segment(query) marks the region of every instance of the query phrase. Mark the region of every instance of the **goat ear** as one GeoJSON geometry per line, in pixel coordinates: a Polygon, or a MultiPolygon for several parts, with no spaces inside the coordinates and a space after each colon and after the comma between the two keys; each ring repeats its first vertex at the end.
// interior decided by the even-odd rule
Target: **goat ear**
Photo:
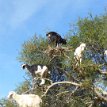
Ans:
{"type": "Polygon", "coordinates": [[[23,64],[21,65],[24,70],[26,65],[26,64],[23,64]]]}
{"type": "Polygon", "coordinates": [[[13,94],[11,94],[9,98],[12,98],[13,94]]]}
{"type": "Polygon", "coordinates": [[[11,99],[13,95],[13,91],[12,93],[11,91],[7,97],[9,99],[11,99]]]}

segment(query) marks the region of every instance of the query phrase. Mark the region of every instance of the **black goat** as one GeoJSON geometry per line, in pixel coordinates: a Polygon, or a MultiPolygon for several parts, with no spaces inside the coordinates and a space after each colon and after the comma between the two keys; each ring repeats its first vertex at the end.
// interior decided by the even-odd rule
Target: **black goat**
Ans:
{"type": "Polygon", "coordinates": [[[58,33],[54,32],[48,32],[46,35],[48,39],[48,42],[49,44],[54,43],[55,45],[55,46],[59,47],[60,44],[67,44],[66,39],[63,39],[58,33]]]}

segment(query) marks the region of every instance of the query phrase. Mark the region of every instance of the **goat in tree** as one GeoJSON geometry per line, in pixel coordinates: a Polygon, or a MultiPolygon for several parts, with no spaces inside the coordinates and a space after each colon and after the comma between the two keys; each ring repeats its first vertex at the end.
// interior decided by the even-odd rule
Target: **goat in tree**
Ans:
{"type": "Polygon", "coordinates": [[[55,44],[56,47],[59,47],[60,44],[67,44],[66,39],[63,39],[58,33],[54,32],[48,32],[46,35],[48,39],[48,43],[50,44],[54,43],[52,44],[55,44]]]}
{"type": "Polygon", "coordinates": [[[43,78],[47,78],[47,77],[49,73],[47,66],[41,65],[35,65],[37,64],[31,65],[31,66],[27,64],[23,64],[22,67],[23,69],[27,69],[27,70],[32,76],[34,78],[38,75],[40,77],[41,81],[40,85],[41,85],[45,84],[45,79],[43,78]]]}
{"type": "Polygon", "coordinates": [[[104,53],[104,58],[107,63],[107,50],[105,50],[104,53]]]}
{"type": "Polygon", "coordinates": [[[86,44],[85,43],[81,43],[79,47],[76,48],[74,54],[74,58],[75,58],[77,62],[76,65],[81,64],[82,60],[82,58],[83,52],[86,46],[86,44]],[[78,62],[79,62],[79,63],[78,64],[78,62]]]}

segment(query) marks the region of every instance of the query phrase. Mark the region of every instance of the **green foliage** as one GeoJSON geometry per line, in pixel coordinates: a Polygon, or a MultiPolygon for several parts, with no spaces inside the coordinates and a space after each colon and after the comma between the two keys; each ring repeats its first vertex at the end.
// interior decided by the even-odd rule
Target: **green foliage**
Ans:
{"type": "Polygon", "coordinates": [[[80,42],[80,40],[78,36],[72,36],[68,38],[70,39],[68,43],[72,46],[74,47],[72,48],[77,48],[75,47],[79,46],[80,42]]]}
{"type": "Polygon", "coordinates": [[[43,53],[45,52],[43,51],[45,51],[47,47],[47,43],[45,39],[40,37],[41,38],[38,38],[34,36],[31,40],[28,41],[23,44],[21,52],[19,57],[19,61],[30,64],[45,64],[43,65],[48,64],[49,59],[47,55],[43,53]]]}
{"type": "Polygon", "coordinates": [[[4,107],[18,107],[15,103],[9,100],[5,99],[1,99],[0,102],[2,105],[1,107],[3,106],[4,107]]]}
{"type": "Polygon", "coordinates": [[[107,48],[107,44],[106,46],[107,40],[107,34],[106,30],[107,28],[106,23],[107,23],[106,19],[107,21],[107,17],[106,15],[104,16],[99,16],[101,17],[97,16],[93,18],[90,14],[90,17],[89,18],[81,19],[78,21],[79,33],[80,41],[84,42],[88,44],[90,47],[90,45],[94,47],[91,47],[91,50],[94,51],[99,52],[100,50],[100,53],[103,49],[107,48]]]}
{"type": "Polygon", "coordinates": [[[31,84],[30,81],[24,81],[24,82],[18,85],[16,91],[16,92],[20,94],[25,92],[29,90],[31,88],[31,84]]]}

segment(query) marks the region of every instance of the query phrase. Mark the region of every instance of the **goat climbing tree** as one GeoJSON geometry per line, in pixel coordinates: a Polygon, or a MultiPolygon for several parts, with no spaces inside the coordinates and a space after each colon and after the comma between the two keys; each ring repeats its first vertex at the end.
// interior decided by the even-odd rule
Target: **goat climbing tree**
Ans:
{"type": "Polygon", "coordinates": [[[103,107],[105,104],[107,107],[107,93],[105,89],[107,85],[107,79],[106,75],[107,63],[105,60],[104,56],[104,52],[107,48],[107,31],[106,33],[107,26],[106,22],[107,18],[107,15],[92,17],[91,14],[88,18],[80,19],[79,20],[76,26],[73,26],[74,30],[69,33],[69,36],[66,35],[67,39],[67,45],[63,46],[61,48],[57,48],[53,47],[49,49],[47,40],[44,36],[44,38],[38,36],[34,36],[34,37],[23,44],[19,58],[19,61],[32,65],[33,64],[40,64],[47,65],[51,75],[49,79],[53,82],[51,84],[47,82],[44,86],[39,86],[35,84],[35,86],[34,90],[29,91],[32,87],[32,78],[28,73],[25,78],[25,82],[16,89],[17,92],[22,93],[28,92],[29,93],[34,93],[40,95],[42,98],[43,102],[41,106],[44,107],[103,107]],[[82,42],[86,43],[86,49],[83,54],[83,59],[81,65],[76,66],[76,62],[74,59],[74,53],[75,49],[79,46],[80,42],[82,42]]]}

